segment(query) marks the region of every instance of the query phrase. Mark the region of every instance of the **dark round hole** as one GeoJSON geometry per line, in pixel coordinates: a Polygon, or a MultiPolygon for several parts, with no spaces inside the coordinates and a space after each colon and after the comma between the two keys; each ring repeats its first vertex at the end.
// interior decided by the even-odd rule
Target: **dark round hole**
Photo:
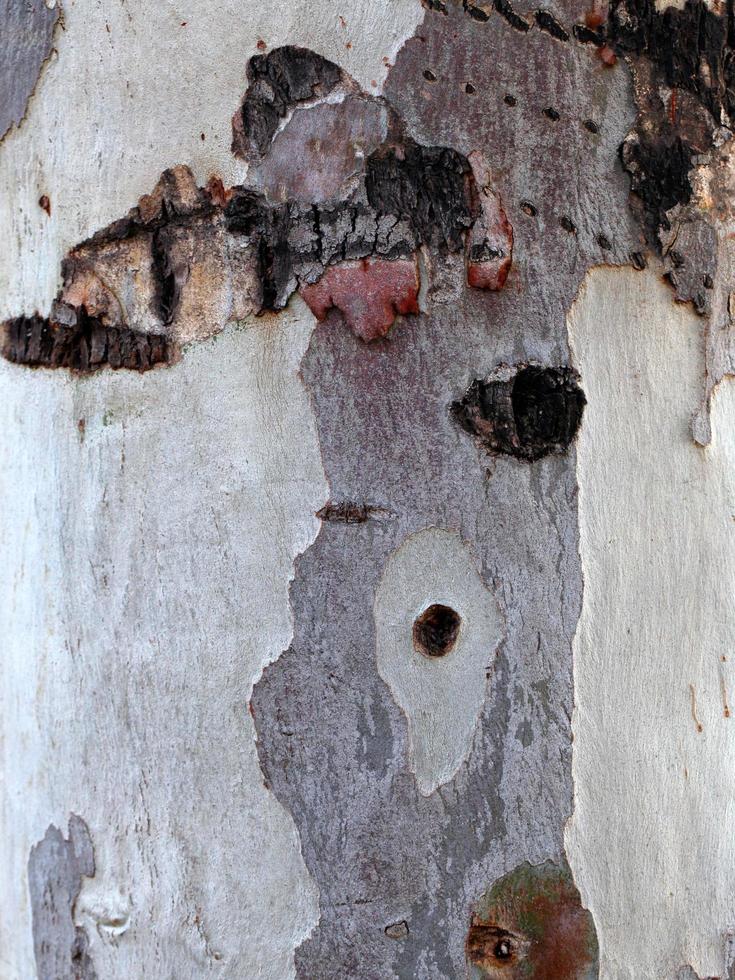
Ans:
{"type": "Polygon", "coordinates": [[[512,953],[512,946],[508,939],[503,938],[497,942],[494,949],[494,954],[497,960],[506,960],[510,958],[512,953]]]}
{"type": "Polygon", "coordinates": [[[415,621],[413,627],[413,640],[415,648],[421,653],[429,657],[441,657],[450,652],[456,641],[460,630],[461,618],[456,611],[443,604],[431,604],[415,621]]]}

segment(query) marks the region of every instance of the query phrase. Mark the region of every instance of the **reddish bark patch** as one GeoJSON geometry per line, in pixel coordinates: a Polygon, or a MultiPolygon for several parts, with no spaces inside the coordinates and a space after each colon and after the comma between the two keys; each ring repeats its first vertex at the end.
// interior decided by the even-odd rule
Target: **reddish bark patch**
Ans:
{"type": "Polygon", "coordinates": [[[466,953],[471,969],[471,976],[488,980],[589,980],[597,975],[597,940],[591,914],[583,907],[569,870],[548,862],[536,868],[525,863],[499,880],[481,900],[473,917],[466,941],[466,953]]]}
{"type": "Polygon", "coordinates": [[[468,156],[479,192],[480,214],[467,235],[467,282],[471,287],[495,291],[503,288],[512,264],[513,230],[504,210],[499,196],[489,186],[490,175],[488,165],[481,153],[476,151],[468,156]]]}
{"type": "Polygon", "coordinates": [[[334,307],[341,311],[347,324],[356,336],[367,342],[383,337],[388,333],[398,315],[415,314],[419,312],[418,303],[419,278],[417,263],[415,258],[398,260],[366,259],[330,267],[315,284],[300,287],[299,292],[318,320],[324,320],[329,310],[334,307]]]}

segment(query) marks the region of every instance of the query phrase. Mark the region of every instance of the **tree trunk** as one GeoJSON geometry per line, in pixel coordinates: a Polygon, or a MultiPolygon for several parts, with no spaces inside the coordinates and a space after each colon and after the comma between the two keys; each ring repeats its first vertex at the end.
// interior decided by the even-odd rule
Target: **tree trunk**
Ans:
{"type": "Polygon", "coordinates": [[[517,0],[278,0],[183,0],[178,3],[0,0],[0,224],[2,604],[0,975],[4,980],[176,978],[528,978],[554,980],[735,978],[735,744],[730,707],[735,606],[735,391],[732,373],[734,30],[733,5],[619,0],[587,8],[562,0],[539,9],[517,0]]]}

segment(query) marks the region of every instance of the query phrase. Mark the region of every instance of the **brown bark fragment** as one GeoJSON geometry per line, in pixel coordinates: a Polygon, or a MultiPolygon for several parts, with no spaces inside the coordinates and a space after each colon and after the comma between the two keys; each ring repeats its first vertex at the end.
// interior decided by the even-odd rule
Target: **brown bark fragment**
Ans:
{"type": "Polygon", "coordinates": [[[107,366],[112,368],[145,371],[159,364],[168,363],[170,354],[167,339],[164,335],[138,333],[123,328],[109,327],[82,311],[70,311],[73,321],[67,325],[36,316],[17,318],[6,323],[6,333],[2,354],[9,361],[31,367],[65,368],[78,373],[90,373],[107,366]]]}

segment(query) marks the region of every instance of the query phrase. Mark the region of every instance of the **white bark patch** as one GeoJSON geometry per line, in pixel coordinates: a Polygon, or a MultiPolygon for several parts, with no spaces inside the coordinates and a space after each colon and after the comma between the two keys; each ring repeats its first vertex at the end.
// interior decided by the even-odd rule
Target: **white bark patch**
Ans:
{"type": "Polygon", "coordinates": [[[410,742],[410,765],[421,793],[427,796],[452,779],[470,752],[473,736],[486,695],[487,680],[502,633],[502,619],[496,601],[482,581],[470,551],[456,533],[430,527],[409,537],[389,559],[377,591],[375,603],[376,638],[378,671],[408,719],[410,742]],[[444,605],[458,613],[462,621],[456,641],[444,656],[427,657],[413,646],[413,622],[434,603],[444,605]]]}
{"type": "Polygon", "coordinates": [[[164,168],[188,163],[201,185],[215,172],[228,184],[242,182],[246,167],[231,154],[231,120],[247,87],[246,64],[263,40],[268,50],[287,43],[309,47],[340,65],[370,92],[378,95],[396,53],[424,16],[420,0],[354,0],[348,6],[338,0],[277,0],[266,4],[250,0],[181,0],[175,4],[135,0],[103,4],[90,0],[72,0],[64,5],[64,29],[58,36],[58,54],[47,67],[30,102],[25,126],[8,134],[0,146],[0,226],[5,230],[0,262],[0,319],[37,309],[46,314],[59,284],[59,262],[72,246],[126,213],[155,183],[164,168]],[[50,217],[38,204],[42,194],[50,199],[50,217]]]}
{"type": "Polygon", "coordinates": [[[589,275],[569,317],[570,338],[588,400],[578,446],[579,507],[584,600],[574,646],[574,813],[567,832],[567,853],[584,901],[593,913],[601,946],[601,978],[674,977],[686,963],[701,977],[723,976],[726,932],[735,925],[733,775],[735,768],[735,719],[729,717],[735,692],[732,641],[735,630],[735,387],[723,381],[712,399],[712,445],[702,450],[693,443],[688,426],[700,398],[703,370],[702,320],[688,307],[674,304],[656,269],[645,273],[600,267],[589,275]]]}
{"type": "Polygon", "coordinates": [[[86,928],[97,973],[104,978],[221,976],[283,978],[293,975],[293,952],[319,918],[316,890],[303,862],[293,821],[262,783],[248,704],[254,681],[289,644],[293,629],[288,594],[294,558],[313,542],[320,524],[313,514],[328,498],[311,406],[297,373],[315,322],[299,299],[290,310],[237,325],[186,352],[179,365],[145,374],[105,373],[87,379],[0,363],[0,497],[3,509],[0,626],[5,664],[1,707],[4,786],[0,832],[0,975],[11,978],[35,976],[26,873],[27,856],[51,823],[65,827],[70,812],[83,816],[93,840],[96,868],[76,903],[77,922],[86,928]]]}

